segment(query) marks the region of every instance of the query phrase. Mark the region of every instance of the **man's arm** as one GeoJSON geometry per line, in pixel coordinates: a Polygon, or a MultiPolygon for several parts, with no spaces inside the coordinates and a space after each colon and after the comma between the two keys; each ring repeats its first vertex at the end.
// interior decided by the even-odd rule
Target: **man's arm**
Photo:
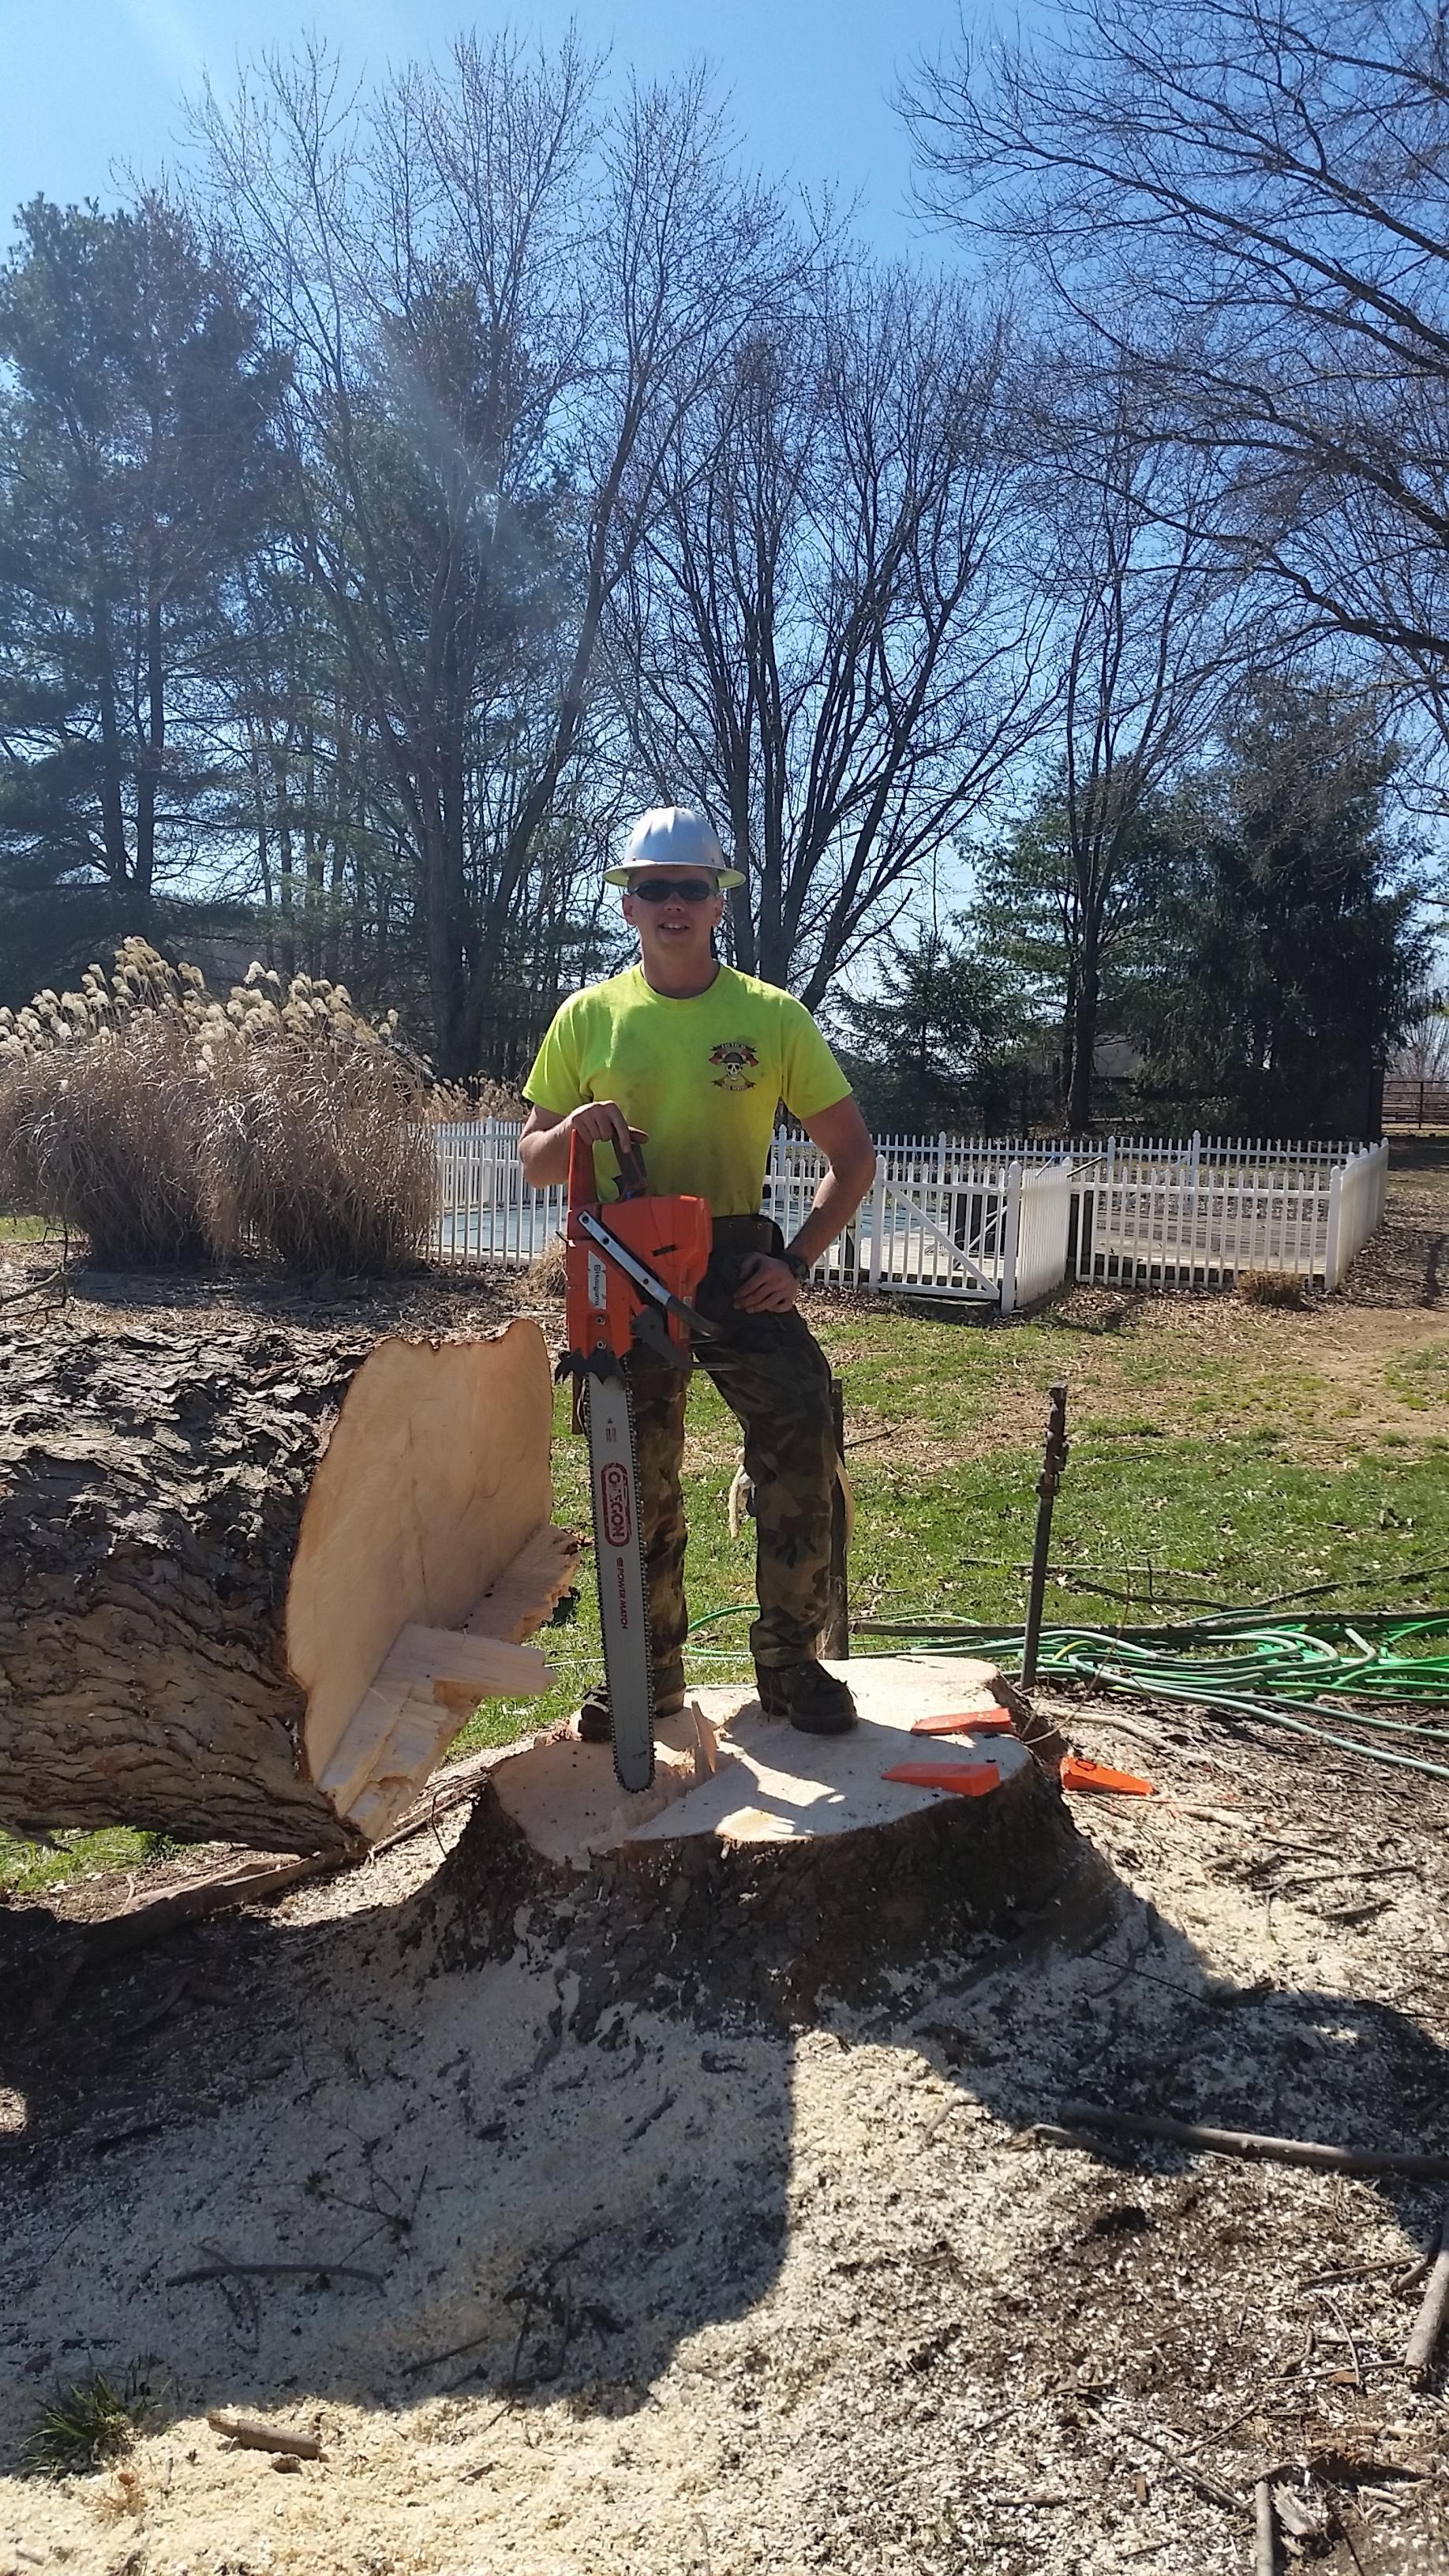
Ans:
{"type": "Polygon", "coordinates": [[[627,1153],[630,1143],[645,1142],[646,1130],[631,1130],[621,1108],[613,1101],[586,1102],[568,1114],[560,1114],[532,1105],[519,1139],[519,1158],[528,1186],[539,1189],[568,1183],[570,1135],[577,1132],[588,1144],[611,1141],[627,1153]]]}
{"type": "MultiPolygon", "coordinates": [[[[788,1248],[791,1254],[810,1265],[845,1228],[873,1182],[876,1166],[875,1148],[854,1097],[848,1097],[802,1122],[809,1137],[825,1156],[827,1168],[817,1189],[810,1212],[788,1248]]],[[[753,1256],[734,1303],[746,1312],[784,1312],[795,1304],[799,1283],[784,1262],[762,1254],[753,1256]]]]}

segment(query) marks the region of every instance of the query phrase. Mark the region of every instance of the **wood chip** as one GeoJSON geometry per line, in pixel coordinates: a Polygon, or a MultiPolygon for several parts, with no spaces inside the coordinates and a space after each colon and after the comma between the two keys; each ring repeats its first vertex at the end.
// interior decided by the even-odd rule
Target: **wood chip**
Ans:
{"type": "Polygon", "coordinates": [[[319,2436],[294,2432],[263,2420],[223,2410],[208,2411],[207,2421],[216,2432],[241,2447],[275,2453],[295,2460],[318,2459],[323,2455],[319,2436]]]}

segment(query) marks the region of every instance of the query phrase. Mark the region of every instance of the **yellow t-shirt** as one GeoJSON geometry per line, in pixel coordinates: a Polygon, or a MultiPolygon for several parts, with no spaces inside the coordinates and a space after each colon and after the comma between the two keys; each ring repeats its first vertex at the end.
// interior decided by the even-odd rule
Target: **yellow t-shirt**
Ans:
{"type": "MultiPolygon", "coordinates": [[[[654,993],[639,966],[575,994],[561,1006],[543,1040],[523,1091],[530,1102],[561,1116],[595,1098],[616,1100],[632,1125],[648,1132],[643,1156],[651,1191],[702,1195],[718,1217],[758,1213],[778,1102],[803,1121],[849,1096],[851,1085],[807,1010],[793,995],[722,965],[709,989],[681,1000],[654,993]]],[[[611,1148],[596,1147],[596,1173],[601,1196],[616,1195],[617,1165],[611,1148]]]]}

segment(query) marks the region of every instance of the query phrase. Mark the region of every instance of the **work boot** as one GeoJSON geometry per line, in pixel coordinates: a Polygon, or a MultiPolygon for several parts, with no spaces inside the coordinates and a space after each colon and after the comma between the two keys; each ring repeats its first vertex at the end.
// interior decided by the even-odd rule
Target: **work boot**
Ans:
{"type": "Polygon", "coordinates": [[[814,1660],[777,1668],[757,1668],[758,1697],[762,1711],[769,1717],[785,1717],[800,1732],[824,1736],[845,1733],[857,1723],[857,1710],[847,1685],[814,1660]]]}
{"type": "MultiPolygon", "coordinates": [[[[576,1729],[580,1741],[591,1743],[608,1743],[612,1741],[611,1707],[607,1682],[600,1682],[590,1688],[580,1704],[576,1729]]],[[[679,1713],[684,1703],[683,1685],[655,1681],[654,1725],[679,1713]]]]}

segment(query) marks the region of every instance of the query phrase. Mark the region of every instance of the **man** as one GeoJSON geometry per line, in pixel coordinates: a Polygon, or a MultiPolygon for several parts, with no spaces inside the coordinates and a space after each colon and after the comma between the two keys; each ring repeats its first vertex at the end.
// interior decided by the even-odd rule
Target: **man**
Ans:
{"type": "MultiPolygon", "coordinates": [[[[828,1364],[795,1307],[801,1280],[854,1214],[874,1175],[875,1151],[843,1072],[804,1006],[790,994],[722,965],[714,948],[727,888],[741,884],[705,817],[690,808],[666,807],[644,814],[607,881],[624,887],[623,914],[640,939],[640,964],[569,999],[554,1017],[524,1088],[531,1106],[519,1147],[526,1180],[536,1188],[566,1181],[572,1132],[592,1144],[601,1197],[616,1195],[616,1146],[641,1140],[651,1190],[705,1197],[714,1217],[714,1253],[696,1302],[720,1333],[697,1343],[694,1355],[744,1425],[744,1463],[755,1489],[758,1615],[750,1634],[762,1708],[809,1733],[840,1733],[856,1721],[850,1691],[815,1660],[827,1610],[835,1450],[828,1364]],[[758,1209],[780,1099],[827,1158],[812,1209],[790,1245],[758,1209]]],[[[683,1578],[686,1532],[680,1484],[687,1375],[642,1353],[628,1363],[634,1406],[657,1717],[682,1706],[687,1615],[683,1578]]],[[[589,1740],[608,1740],[608,1697],[601,1687],[583,1702],[579,1732],[589,1740]]]]}

